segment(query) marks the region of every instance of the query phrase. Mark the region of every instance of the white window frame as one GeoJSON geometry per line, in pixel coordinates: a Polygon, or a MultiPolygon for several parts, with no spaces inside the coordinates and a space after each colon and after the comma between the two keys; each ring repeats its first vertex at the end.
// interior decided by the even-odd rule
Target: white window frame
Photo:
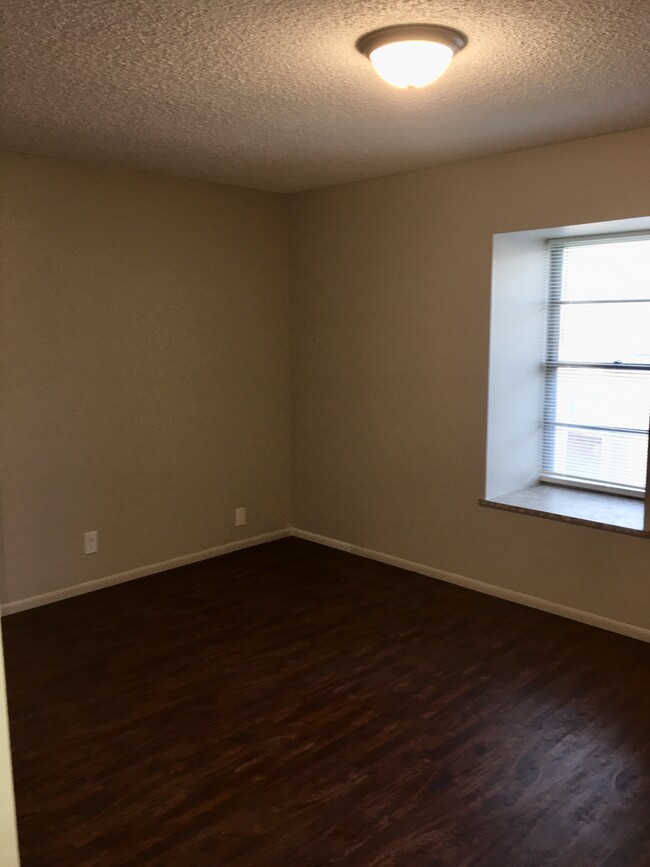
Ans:
{"type": "MultiPolygon", "coordinates": [[[[564,249],[571,246],[597,244],[650,237],[650,232],[625,232],[606,235],[554,238],[548,240],[549,256],[547,310],[544,399],[543,414],[543,452],[542,467],[547,463],[547,454],[556,424],[553,411],[548,410],[555,398],[557,391],[557,371],[561,368],[588,368],[618,372],[650,371],[650,364],[575,362],[562,362],[558,360],[561,309],[566,303],[583,303],[560,301],[562,257],[564,249]]],[[[539,481],[564,487],[578,488],[605,493],[645,499],[647,488],[634,488],[552,474],[542,469],[539,481]]],[[[648,433],[650,446],[650,431],[613,428],[596,428],[625,433],[648,433]]],[[[578,430],[592,430],[597,429],[586,425],[570,425],[578,430]]],[[[650,480],[650,454],[647,475],[650,480]]],[[[592,303],[611,303],[611,299],[606,301],[592,303]]],[[[633,299],[637,301],[650,299],[633,299]]]]}

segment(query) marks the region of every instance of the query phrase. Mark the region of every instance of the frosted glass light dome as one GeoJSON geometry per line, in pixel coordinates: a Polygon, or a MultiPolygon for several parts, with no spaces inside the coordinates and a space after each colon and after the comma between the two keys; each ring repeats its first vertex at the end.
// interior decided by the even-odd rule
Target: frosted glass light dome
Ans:
{"type": "Polygon", "coordinates": [[[400,88],[421,88],[430,84],[442,75],[449,65],[455,53],[463,48],[467,42],[466,37],[458,31],[448,28],[435,25],[400,25],[376,30],[362,36],[357,43],[358,50],[369,58],[380,77],[393,86],[400,88]]]}
{"type": "Polygon", "coordinates": [[[447,68],[453,57],[454,52],[449,46],[427,41],[401,41],[380,46],[370,53],[370,60],[379,76],[393,86],[400,88],[422,88],[434,82],[447,68]]]}

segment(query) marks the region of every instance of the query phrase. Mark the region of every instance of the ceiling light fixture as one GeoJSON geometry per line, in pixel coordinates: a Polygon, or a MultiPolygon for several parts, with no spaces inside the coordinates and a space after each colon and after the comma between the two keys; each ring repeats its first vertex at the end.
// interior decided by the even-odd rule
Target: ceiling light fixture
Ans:
{"type": "Polygon", "coordinates": [[[467,45],[467,39],[460,31],[444,26],[425,24],[407,24],[381,28],[365,34],[357,41],[356,46],[359,51],[370,59],[377,73],[388,83],[399,88],[421,88],[430,84],[442,75],[449,65],[454,55],[467,45]]]}

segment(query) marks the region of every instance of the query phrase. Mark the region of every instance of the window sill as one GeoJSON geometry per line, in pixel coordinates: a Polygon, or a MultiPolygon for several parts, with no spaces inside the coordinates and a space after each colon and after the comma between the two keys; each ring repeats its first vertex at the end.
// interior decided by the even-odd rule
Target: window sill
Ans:
{"type": "Polygon", "coordinates": [[[553,485],[539,483],[532,486],[488,500],[482,499],[478,503],[483,506],[525,514],[642,537],[650,538],[650,530],[644,529],[644,501],[620,496],[575,489],[563,488],[553,485]]]}

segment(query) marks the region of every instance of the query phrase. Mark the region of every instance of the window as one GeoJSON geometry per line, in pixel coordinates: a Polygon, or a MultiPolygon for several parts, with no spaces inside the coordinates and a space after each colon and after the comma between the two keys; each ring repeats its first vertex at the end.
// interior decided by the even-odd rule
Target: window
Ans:
{"type": "Polygon", "coordinates": [[[649,215],[578,225],[565,225],[494,234],[493,238],[485,493],[480,505],[650,538],[650,486],[647,472],[650,416],[650,219],[649,215]]]}
{"type": "Polygon", "coordinates": [[[635,236],[624,235],[550,241],[547,349],[545,367],[542,481],[644,497],[646,483],[650,405],[650,234],[635,236]]]}

